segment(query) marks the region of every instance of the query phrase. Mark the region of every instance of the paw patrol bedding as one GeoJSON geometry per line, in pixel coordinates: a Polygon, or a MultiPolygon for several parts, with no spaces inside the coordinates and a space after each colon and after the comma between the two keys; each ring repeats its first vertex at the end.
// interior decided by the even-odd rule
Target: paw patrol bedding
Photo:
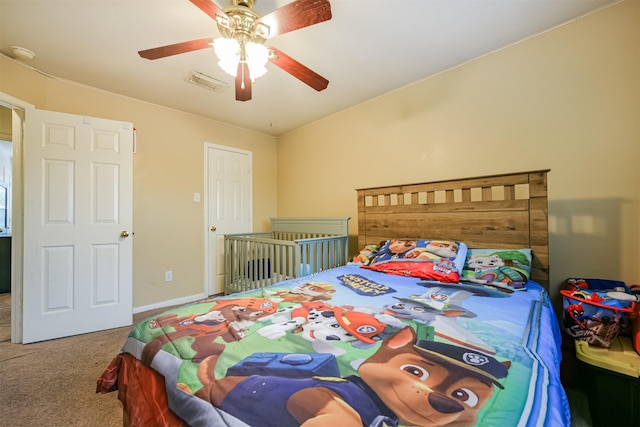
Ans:
{"type": "Polygon", "coordinates": [[[461,281],[472,282],[492,285],[514,290],[524,290],[531,274],[532,254],[530,247],[521,249],[469,249],[464,264],[461,281]]]}
{"type": "Polygon", "coordinates": [[[361,267],[390,274],[416,277],[450,283],[455,283],[459,281],[468,249],[465,243],[455,241],[390,239],[361,267]]]}
{"type": "Polygon", "coordinates": [[[272,287],[186,305],[142,322],[133,329],[122,350],[98,382],[98,392],[117,390],[133,426],[157,415],[135,413],[160,411],[164,425],[221,426],[296,426],[315,421],[321,425],[404,426],[512,426],[569,425],[569,407],[559,379],[559,327],[546,290],[531,280],[523,293],[477,284],[443,283],[383,273],[350,265],[283,282],[272,287]],[[167,406],[147,398],[154,393],[144,388],[149,381],[145,375],[150,375],[167,406]]]}

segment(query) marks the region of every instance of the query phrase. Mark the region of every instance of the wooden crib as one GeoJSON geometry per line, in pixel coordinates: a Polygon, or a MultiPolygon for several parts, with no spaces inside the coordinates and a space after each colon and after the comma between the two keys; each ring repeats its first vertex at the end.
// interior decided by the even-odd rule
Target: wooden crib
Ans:
{"type": "Polygon", "coordinates": [[[286,279],[300,277],[345,264],[349,261],[348,238],[348,217],[331,217],[327,218],[271,218],[271,231],[265,232],[229,234],[224,236],[225,278],[224,294],[229,294],[268,286],[286,279]]]}

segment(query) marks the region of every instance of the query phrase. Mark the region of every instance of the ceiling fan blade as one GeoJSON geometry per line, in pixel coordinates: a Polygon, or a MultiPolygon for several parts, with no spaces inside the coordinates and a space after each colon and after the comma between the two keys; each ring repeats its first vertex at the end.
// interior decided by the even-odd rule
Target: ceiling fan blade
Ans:
{"type": "Polygon", "coordinates": [[[206,39],[201,39],[178,43],[155,48],[144,50],[138,52],[141,57],[146,59],[153,60],[175,55],[212,47],[213,38],[204,38],[206,39]]]}
{"type": "Polygon", "coordinates": [[[267,38],[269,38],[329,20],[332,18],[331,7],[328,0],[297,0],[282,7],[258,19],[255,24],[262,23],[269,26],[270,30],[267,38]]]}
{"type": "Polygon", "coordinates": [[[275,48],[269,46],[270,54],[269,61],[311,87],[318,91],[324,90],[328,85],[329,81],[302,64],[275,48]]]}
{"type": "Polygon", "coordinates": [[[247,101],[251,99],[252,95],[252,83],[250,77],[249,70],[248,66],[246,62],[239,62],[235,80],[236,100],[239,101],[247,101]]]}
{"type": "Polygon", "coordinates": [[[211,17],[215,21],[217,21],[217,15],[228,19],[227,15],[224,12],[220,7],[210,0],[190,0],[191,2],[205,13],[211,17]]]}

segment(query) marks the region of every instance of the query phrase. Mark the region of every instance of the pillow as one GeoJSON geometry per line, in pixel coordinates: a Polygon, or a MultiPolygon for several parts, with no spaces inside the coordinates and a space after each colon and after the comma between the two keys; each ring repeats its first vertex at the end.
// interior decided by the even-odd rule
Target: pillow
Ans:
{"type": "Polygon", "coordinates": [[[354,256],[350,263],[360,265],[368,265],[372,257],[377,253],[379,249],[379,245],[371,244],[373,245],[367,245],[362,249],[360,250],[358,255],[354,256]]]}
{"type": "Polygon", "coordinates": [[[532,255],[531,249],[527,248],[521,249],[478,249],[474,248],[468,250],[462,274],[462,281],[472,282],[508,288],[515,290],[524,290],[531,273],[532,255]]]}
{"type": "Polygon", "coordinates": [[[361,265],[365,268],[386,273],[400,275],[416,277],[447,283],[457,283],[460,278],[468,247],[462,242],[435,240],[416,240],[392,239],[385,242],[378,252],[370,259],[368,265],[361,265]]]}

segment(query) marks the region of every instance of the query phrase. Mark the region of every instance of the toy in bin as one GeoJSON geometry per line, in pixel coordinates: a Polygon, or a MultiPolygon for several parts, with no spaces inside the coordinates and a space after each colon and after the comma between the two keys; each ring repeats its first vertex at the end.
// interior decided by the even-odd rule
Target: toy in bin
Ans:
{"type": "Polygon", "coordinates": [[[569,288],[559,291],[563,297],[563,326],[566,333],[576,339],[586,341],[591,345],[608,348],[613,340],[621,333],[629,336],[631,327],[629,319],[634,311],[638,297],[631,292],[624,282],[604,279],[572,279],[565,280],[569,288]]]}

